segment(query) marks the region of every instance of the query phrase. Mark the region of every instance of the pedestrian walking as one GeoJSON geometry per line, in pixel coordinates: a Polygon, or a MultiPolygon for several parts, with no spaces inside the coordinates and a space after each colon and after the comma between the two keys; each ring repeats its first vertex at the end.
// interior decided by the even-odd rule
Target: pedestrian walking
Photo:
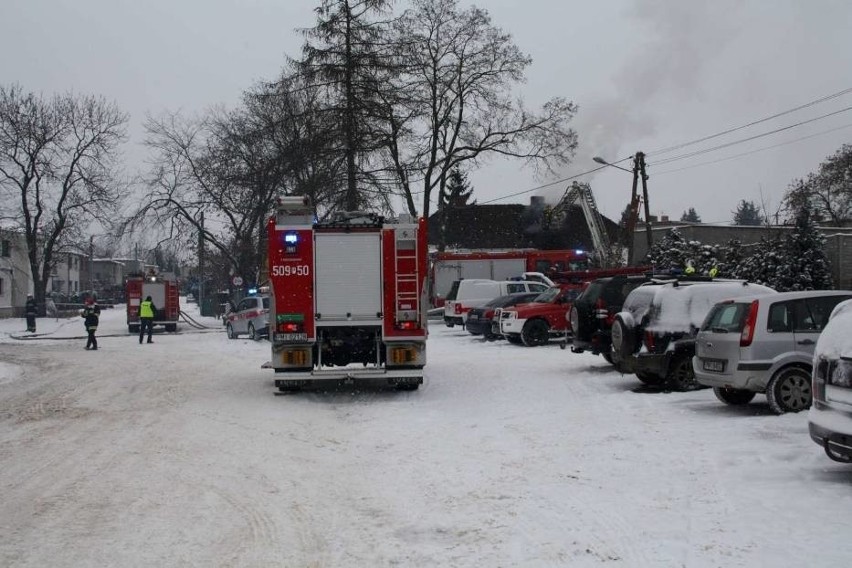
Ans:
{"type": "Polygon", "coordinates": [[[25,304],[25,314],[27,325],[27,331],[34,333],[36,332],[36,318],[38,310],[36,302],[32,294],[27,296],[25,304]]]}
{"type": "Polygon", "coordinates": [[[84,319],[84,325],[88,335],[85,350],[98,350],[97,344],[96,333],[99,321],[100,308],[92,296],[86,299],[86,305],[80,314],[84,319]]]}
{"type": "Polygon", "coordinates": [[[139,343],[143,343],[143,337],[147,327],[147,343],[153,343],[152,338],[152,333],[154,316],[156,312],[156,307],[153,302],[150,294],[140,305],[139,313],[140,319],[140,326],[139,343]]]}

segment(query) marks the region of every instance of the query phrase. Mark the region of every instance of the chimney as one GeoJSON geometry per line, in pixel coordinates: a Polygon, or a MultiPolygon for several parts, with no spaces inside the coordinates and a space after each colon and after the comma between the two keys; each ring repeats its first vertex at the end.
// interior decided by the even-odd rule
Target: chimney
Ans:
{"type": "Polygon", "coordinates": [[[543,208],[545,205],[545,201],[544,196],[530,196],[530,207],[537,208],[543,208]]]}

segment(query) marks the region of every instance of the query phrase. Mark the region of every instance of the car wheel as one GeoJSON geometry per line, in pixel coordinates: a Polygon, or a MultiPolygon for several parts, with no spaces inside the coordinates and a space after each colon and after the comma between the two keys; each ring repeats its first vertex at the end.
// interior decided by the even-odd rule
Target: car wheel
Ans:
{"type": "Polygon", "coordinates": [[[620,315],[618,315],[612,325],[611,331],[612,347],[618,361],[625,361],[633,354],[635,345],[633,329],[624,322],[620,315]]]}
{"type": "Polygon", "coordinates": [[[256,341],[260,339],[260,337],[257,333],[253,324],[249,322],[248,329],[248,333],[249,337],[251,340],[256,341]]]}
{"type": "Polygon", "coordinates": [[[812,398],[811,383],[811,374],[808,370],[798,367],[792,367],[779,371],[769,382],[766,389],[767,399],[772,410],[778,414],[789,412],[798,412],[810,407],[812,398]]]}
{"type": "Polygon", "coordinates": [[[534,319],[525,323],[521,335],[522,342],[525,346],[530,347],[545,345],[549,340],[549,326],[544,320],[538,319],[534,319]]]}
{"type": "Polygon", "coordinates": [[[508,334],[505,336],[508,342],[517,345],[521,345],[523,342],[519,334],[508,334]]]}
{"type": "Polygon", "coordinates": [[[612,364],[613,364],[613,357],[611,353],[607,352],[606,352],[599,353],[607,363],[612,364]]]}
{"type": "Polygon", "coordinates": [[[666,378],[667,385],[673,390],[681,391],[692,390],[699,386],[695,378],[692,363],[692,358],[687,355],[677,355],[672,358],[666,378]]]}
{"type": "Polygon", "coordinates": [[[650,372],[644,371],[639,371],[635,373],[638,379],[643,383],[649,386],[658,386],[664,383],[665,378],[650,372]]]}
{"type": "Polygon", "coordinates": [[[756,393],[743,389],[739,389],[723,387],[714,387],[713,391],[718,400],[729,405],[744,405],[749,403],[755,397],[756,393]]]}
{"type": "Polygon", "coordinates": [[[237,339],[237,335],[234,331],[232,326],[229,322],[226,327],[226,331],[228,339],[237,339]]]}

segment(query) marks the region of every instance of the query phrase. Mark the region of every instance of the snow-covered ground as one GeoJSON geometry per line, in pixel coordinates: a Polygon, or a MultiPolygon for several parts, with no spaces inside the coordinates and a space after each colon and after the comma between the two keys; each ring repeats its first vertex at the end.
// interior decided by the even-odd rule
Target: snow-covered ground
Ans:
{"type": "Polygon", "coordinates": [[[272,372],[260,367],[268,358],[269,343],[227,339],[220,323],[211,318],[197,318],[213,329],[202,332],[183,325],[177,334],[158,333],[150,346],[127,335],[122,307],[103,311],[98,351],[85,351],[82,319],[38,320],[40,339],[14,339],[26,335],[23,320],[0,320],[0,566],[367,566],[545,566],[704,567],[849,566],[852,561],[852,467],[831,462],[808,437],[806,413],[775,417],[761,397],[744,408],[725,407],[708,391],[665,393],[643,390],[635,378],[619,376],[599,357],[574,354],[555,345],[533,349],[476,339],[461,330],[432,326],[425,384],[416,392],[352,387],[275,397],[272,372]]]}

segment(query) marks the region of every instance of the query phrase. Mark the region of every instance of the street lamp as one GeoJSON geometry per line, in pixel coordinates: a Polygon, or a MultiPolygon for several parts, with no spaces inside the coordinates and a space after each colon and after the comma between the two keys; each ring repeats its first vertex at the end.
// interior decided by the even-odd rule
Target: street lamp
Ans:
{"type": "Polygon", "coordinates": [[[601,157],[597,156],[593,157],[594,162],[613,167],[633,174],[632,190],[630,206],[630,213],[627,230],[629,239],[628,248],[628,265],[633,265],[634,248],[633,243],[635,226],[638,219],[638,212],[640,199],[637,192],[638,182],[641,178],[642,184],[645,218],[647,247],[649,253],[653,242],[648,198],[647,183],[649,176],[646,174],[644,156],[644,152],[638,152],[633,156],[634,166],[632,171],[608,162],[601,157]]]}
{"type": "Polygon", "coordinates": [[[633,171],[614,164],[608,162],[600,156],[596,156],[592,158],[594,162],[605,165],[609,166],[625,171],[629,173],[633,173],[633,171]]]}

